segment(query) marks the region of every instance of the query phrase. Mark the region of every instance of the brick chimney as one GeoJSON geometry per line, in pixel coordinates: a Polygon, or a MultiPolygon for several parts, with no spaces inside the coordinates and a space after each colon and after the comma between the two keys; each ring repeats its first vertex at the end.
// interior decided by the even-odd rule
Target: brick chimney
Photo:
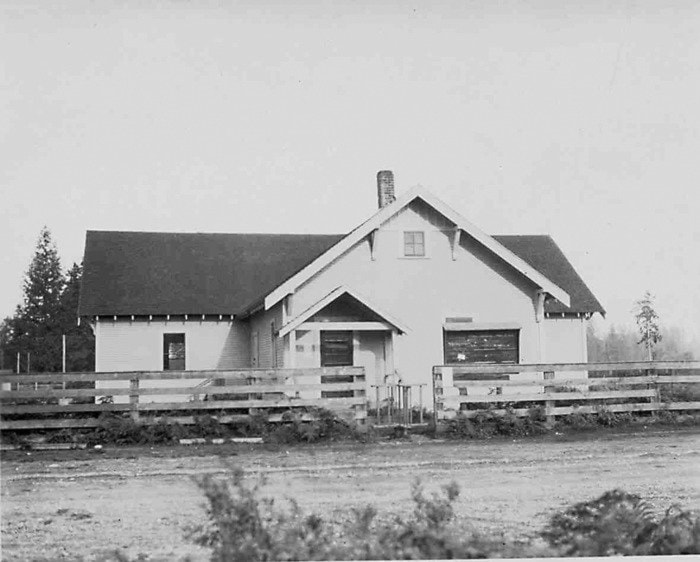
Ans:
{"type": "Polygon", "coordinates": [[[380,209],[396,200],[394,189],[394,179],[393,172],[389,170],[385,170],[377,172],[377,184],[378,206],[380,209]]]}

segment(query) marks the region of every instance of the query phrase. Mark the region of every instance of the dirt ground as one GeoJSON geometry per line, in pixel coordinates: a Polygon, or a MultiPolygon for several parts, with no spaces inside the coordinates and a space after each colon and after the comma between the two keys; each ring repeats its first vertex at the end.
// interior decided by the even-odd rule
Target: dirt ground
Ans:
{"type": "Polygon", "coordinates": [[[195,560],[207,560],[207,552],[189,543],[183,536],[185,527],[204,521],[202,497],[191,476],[204,473],[225,474],[229,465],[241,466],[252,478],[265,475],[265,496],[296,499],[303,508],[333,518],[349,507],[371,503],[384,512],[409,512],[411,483],[419,476],[430,491],[453,480],[462,488],[457,504],[461,519],[481,529],[522,536],[540,529],[552,511],[618,487],[646,497],[659,512],[674,502],[686,508],[700,508],[700,431],[665,431],[535,439],[450,442],[434,442],[421,437],[409,442],[390,441],[368,445],[350,444],[327,446],[265,447],[246,445],[128,449],[105,451],[7,453],[2,458],[2,560],[99,558],[103,553],[117,549],[134,558],[143,553],[150,560],[173,560],[189,555],[195,560]]]}

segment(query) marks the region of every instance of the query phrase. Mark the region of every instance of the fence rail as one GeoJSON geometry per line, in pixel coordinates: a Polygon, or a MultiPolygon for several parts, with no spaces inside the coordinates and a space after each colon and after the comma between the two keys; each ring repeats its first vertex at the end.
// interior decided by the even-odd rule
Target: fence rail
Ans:
{"type": "Polygon", "coordinates": [[[667,410],[700,410],[700,362],[656,362],[537,364],[511,365],[446,365],[433,367],[433,392],[435,420],[445,420],[459,415],[474,417],[487,411],[502,415],[508,411],[518,416],[531,416],[533,406],[543,408],[548,423],[552,424],[556,416],[598,413],[602,411],[619,412],[633,412],[667,410]]]}
{"type": "Polygon", "coordinates": [[[144,423],[154,423],[167,414],[167,420],[184,424],[194,424],[196,415],[215,414],[219,421],[226,422],[244,419],[261,410],[271,412],[270,421],[281,421],[284,411],[295,410],[303,415],[305,409],[328,408],[342,416],[360,422],[366,418],[366,391],[364,367],[329,367],[312,369],[267,369],[148,372],[37,374],[0,374],[0,430],[95,427],[99,425],[99,414],[106,412],[129,413],[132,418],[144,423]]]}

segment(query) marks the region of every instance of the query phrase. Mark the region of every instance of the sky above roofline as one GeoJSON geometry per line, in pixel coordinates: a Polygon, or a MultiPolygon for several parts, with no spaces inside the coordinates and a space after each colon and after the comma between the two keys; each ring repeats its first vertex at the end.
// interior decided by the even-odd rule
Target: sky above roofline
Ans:
{"type": "Polygon", "coordinates": [[[485,232],[499,234],[551,234],[608,312],[609,323],[631,322],[633,302],[647,289],[656,295],[661,319],[697,333],[700,302],[694,295],[700,277],[699,234],[700,138],[699,7],[696,2],[587,2],[575,6],[554,2],[438,2],[410,7],[389,3],[349,2],[278,5],[155,2],[91,3],[0,2],[0,124],[0,184],[3,188],[0,314],[10,315],[21,298],[21,281],[44,223],[54,234],[65,266],[81,259],[86,230],[337,233],[350,231],[376,210],[375,173],[392,168],[399,193],[420,183],[485,232]]]}

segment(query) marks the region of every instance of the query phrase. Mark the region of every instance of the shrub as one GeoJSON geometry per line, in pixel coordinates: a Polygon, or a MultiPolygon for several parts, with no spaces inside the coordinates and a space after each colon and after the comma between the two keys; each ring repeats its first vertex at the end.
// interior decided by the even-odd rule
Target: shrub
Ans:
{"type": "Polygon", "coordinates": [[[552,546],[559,549],[566,556],[609,556],[700,553],[700,516],[672,506],[661,521],[657,521],[649,505],[638,496],[614,489],[593,500],[579,503],[553,516],[542,533],[543,538],[552,546]]]}
{"type": "Polygon", "coordinates": [[[273,424],[269,423],[264,426],[264,434],[270,441],[278,443],[312,443],[324,441],[353,440],[365,440],[367,435],[359,431],[355,425],[340,418],[330,410],[318,408],[305,411],[288,411],[283,415],[282,422],[273,424]],[[313,414],[315,419],[308,421],[303,421],[303,415],[309,413],[313,414]]]}
{"type": "Polygon", "coordinates": [[[413,510],[407,518],[398,515],[379,519],[376,509],[370,505],[350,510],[341,524],[333,524],[316,515],[305,515],[293,500],[286,511],[276,507],[273,500],[258,498],[259,484],[251,488],[244,485],[242,472],[236,469],[228,482],[218,482],[210,477],[199,478],[198,482],[208,501],[208,523],[188,533],[198,544],[212,548],[212,560],[285,560],[428,559],[505,557],[555,555],[556,551],[522,542],[503,541],[503,537],[488,537],[456,524],[454,503],[460,492],[455,482],[444,486],[440,492],[427,496],[420,482],[416,481],[412,487],[413,510]]]}
{"type": "Polygon", "coordinates": [[[501,536],[486,536],[457,524],[454,503],[459,495],[459,487],[454,483],[444,486],[440,492],[427,496],[419,480],[413,484],[411,494],[414,510],[406,517],[399,515],[381,518],[372,505],[351,509],[340,524],[333,524],[314,514],[306,515],[293,500],[286,509],[278,507],[272,499],[260,497],[261,481],[252,486],[245,484],[242,470],[234,468],[228,480],[217,480],[208,475],[195,479],[206,498],[207,522],[188,531],[188,538],[200,545],[211,549],[212,561],[283,560],[430,559],[541,556],[598,556],[621,555],[688,554],[700,553],[700,516],[673,506],[659,521],[655,518],[649,505],[638,496],[618,490],[607,492],[595,500],[579,503],[553,516],[541,534],[547,545],[532,538],[518,542],[506,540],[501,536]]]}
{"type": "Polygon", "coordinates": [[[376,511],[371,505],[351,510],[342,526],[336,527],[317,515],[305,515],[296,503],[291,501],[287,510],[276,507],[273,500],[259,497],[260,482],[252,487],[245,485],[242,471],[237,469],[232,472],[228,481],[217,481],[209,475],[196,479],[207,500],[207,523],[189,530],[188,537],[196,543],[212,549],[212,561],[298,560],[379,559],[414,559],[468,557],[489,555],[503,548],[502,543],[477,537],[454,526],[454,502],[460,493],[457,485],[453,483],[444,487],[441,494],[426,495],[420,483],[416,482],[412,489],[413,511],[407,519],[397,516],[384,521],[378,521],[376,511]]]}
{"type": "Polygon", "coordinates": [[[681,383],[673,383],[669,384],[664,384],[659,386],[659,391],[660,399],[665,402],[694,402],[700,400],[700,385],[691,383],[687,384],[681,383]]]}
{"type": "Polygon", "coordinates": [[[454,418],[444,422],[445,436],[453,438],[487,438],[495,436],[527,436],[545,434],[548,430],[544,422],[545,417],[543,408],[535,407],[530,409],[528,416],[517,416],[511,406],[507,406],[504,414],[497,414],[491,410],[480,411],[474,417],[469,418],[461,412],[454,418]]]}
{"type": "Polygon", "coordinates": [[[190,434],[199,437],[220,437],[226,433],[227,431],[226,427],[219,422],[214,416],[207,414],[203,415],[198,415],[194,416],[194,424],[190,429],[190,434]]]}
{"type": "Polygon", "coordinates": [[[570,427],[574,429],[590,429],[598,426],[598,422],[595,414],[584,414],[576,412],[566,416],[562,416],[560,423],[565,427],[570,427]]]}
{"type": "Polygon", "coordinates": [[[183,437],[190,435],[189,430],[181,425],[166,418],[161,418],[153,424],[146,424],[138,422],[129,417],[116,414],[106,413],[100,416],[98,420],[98,426],[93,430],[87,433],[73,435],[74,439],[92,444],[139,445],[165,443],[172,443],[183,437]]]}
{"type": "Polygon", "coordinates": [[[143,427],[131,418],[112,414],[102,414],[99,418],[98,425],[92,433],[88,434],[87,438],[89,442],[110,443],[121,445],[142,444],[147,442],[143,431],[143,427]]]}

